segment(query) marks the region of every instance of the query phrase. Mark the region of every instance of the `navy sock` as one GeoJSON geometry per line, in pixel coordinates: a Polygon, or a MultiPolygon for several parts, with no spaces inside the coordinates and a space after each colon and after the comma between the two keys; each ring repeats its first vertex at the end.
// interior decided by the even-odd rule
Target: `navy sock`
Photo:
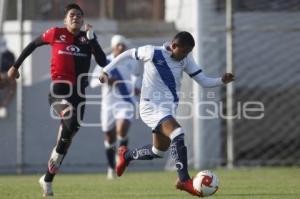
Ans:
{"type": "Polygon", "coordinates": [[[120,137],[122,138],[118,138],[119,143],[119,147],[122,146],[126,146],[127,148],[128,144],[128,137],[123,137],[125,138],[120,137]]]}
{"type": "Polygon", "coordinates": [[[128,150],[126,154],[125,153],[125,158],[127,161],[136,160],[151,160],[155,158],[161,158],[161,156],[159,156],[153,153],[152,149],[152,145],[147,145],[141,148],[132,150],[128,150]]]}
{"type": "Polygon", "coordinates": [[[113,169],[115,168],[115,154],[116,152],[115,147],[110,147],[105,149],[106,155],[108,162],[109,167],[113,169]]]}
{"type": "Polygon", "coordinates": [[[182,134],[177,136],[172,140],[171,145],[171,155],[175,162],[175,163],[177,170],[178,175],[181,182],[190,179],[190,177],[188,173],[187,156],[187,150],[184,144],[184,134],[182,134]]]}

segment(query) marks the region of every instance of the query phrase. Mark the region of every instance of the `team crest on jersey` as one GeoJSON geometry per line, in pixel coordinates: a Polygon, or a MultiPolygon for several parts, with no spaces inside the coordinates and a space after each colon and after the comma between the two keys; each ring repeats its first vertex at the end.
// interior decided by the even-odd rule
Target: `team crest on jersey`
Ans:
{"type": "Polygon", "coordinates": [[[165,63],[165,61],[161,59],[159,59],[159,61],[158,59],[156,63],[159,65],[164,65],[165,63]]]}
{"type": "Polygon", "coordinates": [[[66,42],[66,35],[60,35],[59,38],[61,41],[66,42]]]}
{"type": "Polygon", "coordinates": [[[62,43],[66,43],[66,35],[60,35],[55,41],[55,42],[62,43]]]}

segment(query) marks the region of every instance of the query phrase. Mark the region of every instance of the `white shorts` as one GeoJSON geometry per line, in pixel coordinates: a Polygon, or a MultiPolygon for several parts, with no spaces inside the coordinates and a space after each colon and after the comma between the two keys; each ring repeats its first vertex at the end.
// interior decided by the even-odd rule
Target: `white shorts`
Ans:
{"type": "Polygon", "coordinates": [[[141,118],[145,124],[149,126],[153,130],[159,126],[163,121],[171,117],[175,117],[178,104],[171,102],[160,102],[145,101],[141,101],[140,104],[140,114],[141,118]]]}
{"type": "Polygon", "coordinates": [[[121,99],[112,103],[111,101],[102,101],[101,110],[101,123],[102,131],[105,132],[112,130],[115,126],[115,121],[121,119],[125,119],[131,121],[133,118],[135,114],[135,106],[132,104],[121,99]]]}

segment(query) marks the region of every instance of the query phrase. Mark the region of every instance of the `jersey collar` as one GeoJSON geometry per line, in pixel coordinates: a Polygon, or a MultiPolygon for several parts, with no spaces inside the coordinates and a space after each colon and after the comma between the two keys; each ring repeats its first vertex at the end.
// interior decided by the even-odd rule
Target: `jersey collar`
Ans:
{"type": "Polygon", "coordinates": [[[172,53],[170,50],[170,46],[171,42],[166,42],[163,44],[163,48],[167,54],[171,57],[172,53]]]}

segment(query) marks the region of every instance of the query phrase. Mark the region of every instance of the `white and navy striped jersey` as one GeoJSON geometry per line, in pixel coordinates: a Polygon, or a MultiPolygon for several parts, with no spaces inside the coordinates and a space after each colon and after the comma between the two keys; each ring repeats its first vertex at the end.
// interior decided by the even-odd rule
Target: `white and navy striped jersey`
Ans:
{"type": "Polygon", "coordinates": [[[191,53],[189,53],[187,57],[179,61],[176,60],[171,57],[171,52],[168,50],[166,45],[160,46],[156,46],[148,45],[135,49],[131,49],[118,56],[117,58],[106,67],[102,70],[111,76],[113,71],[119,65],[118,61],[124,59],[127,57],[131,57],[137,60],[145,61],[144,68],[143,80],[142,85],[141,98],[147,101],[170,102],[172,101],[176,103],[179,101],[179,94],[183,72],[185,72],[191,77],[204,87],[212,87],[217,86],[222,84],[221,78],[211,78],[204,75],[200,66],[196,64],[191,53]]]}

